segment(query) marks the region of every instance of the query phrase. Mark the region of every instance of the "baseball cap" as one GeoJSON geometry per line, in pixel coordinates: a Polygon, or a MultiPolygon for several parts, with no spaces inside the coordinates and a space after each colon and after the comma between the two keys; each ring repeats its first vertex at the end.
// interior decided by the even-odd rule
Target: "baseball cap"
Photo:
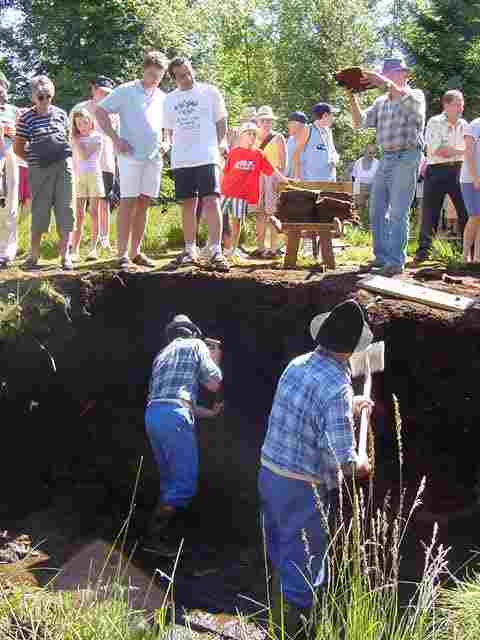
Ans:
{"type": "Polygon", "coordinates": [[[325,114],[331,114],[329,113],[335,114],[340,111],[328,103],[324,102],[318,102],[312,109],[312,114],[317,117],[321,117],[325,114]]]}
{"type": "Polygon", "coordinates": [[[96,87],[101,88],[105,90],[111,91],[115,88],[115,84],[113,80],[105,76],[101,75],[92,81],[92,82],[96,87]]]}
{"type": "Polygon", "coordinates": [[[298,122],[304,124],[308,123],[307,122],[307,117],[305,113],[300,111],[296,111],[291,113],[288,115],[288,121],[291,122],[298,122]]]}

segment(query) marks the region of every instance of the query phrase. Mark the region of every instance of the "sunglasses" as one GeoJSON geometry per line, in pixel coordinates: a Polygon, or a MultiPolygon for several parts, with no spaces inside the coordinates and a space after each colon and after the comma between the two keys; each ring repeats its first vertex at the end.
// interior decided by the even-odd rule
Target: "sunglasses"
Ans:
{"type": "Polygon", "coordinates": [[[50,100],[52,99],[52,95],[48,93],[40,93],[38,94],[37,95],[37,99],[41,101],[46,100],[50,100]]]}

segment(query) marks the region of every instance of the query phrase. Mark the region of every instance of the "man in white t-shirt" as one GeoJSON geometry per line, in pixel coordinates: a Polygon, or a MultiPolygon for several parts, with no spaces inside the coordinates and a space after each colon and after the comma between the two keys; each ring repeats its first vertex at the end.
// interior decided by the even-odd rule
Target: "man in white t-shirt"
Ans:
{"type": "Polygon", "coordinates": [[[352,178],[354,181],[354,193],[358,208],[363,208],[368,204],[372,183],[378,168],[379,162],[375,157],[376,147],[373,143],[366,146],[364,155],[355,162],[352,172],[352,178]]]}
{"type": "MultiPolygon", "coordinates": [[[[74,113],[82,108],[86,109],[93,115],[96,130],[102,134],[102,149],[100,158],[100,162],[105,194],[105,198],[99,198],[99,226],[100,246],[104,249],[111,250],[109,239],[110,215],[110,207],[108,197],[113,187],[116,168],[115,163],[115,153],[112,139],[106,134],[100,126],[96,118],[97,104],[102,100],[112,93],[115,87],[114,81],[106,76],[100,75],[90,83],[91,99],[77,104],[72,109],[70,115],[71,120],[74,113]]],[[[110,120],[113,128],[118,132],[119,125],[117,116],[111,115],[110,120]]],[[[93,257],[96,257],[96,248],[92,251],[93,257]]]]}
{"type": "Polygon", "coordinates": [[[227,113],[223,97],[217,88],[209,84],[197,82],[189,59],[179,57],[172,60],[169,66],[169,72],[178,87],[165,97],[165,128],[170,131],[172,142],[171,163],[175,181],[176,199],[182,203],[185,252],[178,260],[178,265],[189,265],[197,262],[196,231],[197,221],[195,213],[196,204],[200,199],[202,203],[202,212],[208,224],[211,256],[209,263],[212,269],[220,271],[229,271],[229,266],[222,253],[221,244],[222,223],[220,208],[220,159],[219,145],[223,146],[227,130],[227,113]]]}
{"type": "Polygon", "coordinates": [[[165,94],[158,88],[168,67],[168,61],[162,52],[150,51],[144,56],[144,72],[142,80],[134,80],[118,87],[97,105],[96,118],[103,130],[113,141],[118,157],[121,199],[118,217],[118,252],[121,269],[128,268],[132,262],[137,265],[152,267],[156,264],[139,251],[146,227],[147,211],[152,199],[157,198],[159,193],[164,154],[168,148],[163,139],[163,105],[165,94]],[[111,125],[109,114],[118,114],[120,122],[120,134],[111,125]],[[130,260],[128,254],[128,243],[131,236],[130,260]]]}

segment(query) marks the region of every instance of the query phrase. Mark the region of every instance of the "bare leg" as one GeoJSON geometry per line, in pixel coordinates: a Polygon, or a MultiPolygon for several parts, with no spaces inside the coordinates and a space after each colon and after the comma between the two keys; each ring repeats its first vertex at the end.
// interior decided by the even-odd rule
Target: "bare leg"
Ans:
{"type": "Polygon", "coordinates": [[[476,217],[469,217],[464,231],[463,246],[463,258],[464,262],[471,262],[471,252],[475,242],[475,237],[477,232],[476,217]]]}
{"type": "Polygon", "coordinates": [[[117,233],[118,253],[119,259],[128,255],[128,244],[130,236],[133,212],[137,198],[122,198],[120,202],[117,225],[117,233]]]}
{"type": "MultiPolygon", "coordinates": [[[[196,212],[196,200],[192,198],[182,202],[182,216],[184,239],[186,245],[195,246],[196,240],[196,231],[197,227],[196,212]]],[[[203,209],[203,215],[205,215],[205,209],[203,209]]],[[[211,239],[211,235],[209,231],[210,240],[211,239]]]]}
{"type": "Polygon", "coordinates": [[[103,199],[99,199],[99,232],[101,243],[103,240],[103,246],[109,246],[110,222],[110,205],[107,199],[101,198],[103,199]]]}
{"type": "Polygon", "coordinates": [[[60,251],[61,259],[64,260],[68,255],[71,233],[62,231],[61,233],[60,231],[60,251]]]}
{"type": "Polygon", "coordinates": [[[256,233],[257,249],[263,251],[265,250],[266,220],[266,216],[264,211],[258,211],[256,214],[256,233]]]}
{"type": "Polygon", "coordinates": [[[209,232],[208,233],[210,240],[212,246],[220,245],[222,232],[222,220],[218,196],[208,196],[203,198],[205,217],[206,218],[209,232]]]}
{"type": "Polygon", "coordinates": [[[476,217],[478,218],[474,218],[474,219],[476,223],[476,232],[474,240],[474,256],[473,261],[476,263],[480,262],[480,218],[476,217]]]}
{"type": "Polygon", "coordinates": [[[140,252],[141,243],[143,239],[147,221],[147,213],[151,200],[149,196],[141,195],[136,200],[136,206],[133,215],[132,223],[131,246],[131,257],[135,258],[140,252]]]}
{"type": "Polygon", "coordinates": [[[38,261],[40,253],[40,249],[41,239],[43,234],[41,233],[31,231],[31,258],[34,262],[38,261]]]}
{"type": "Polygon", "coordinates": [[[99,207],[101,200],[98,198],[92,198],[90,202],[91,225],[91,233],[92,249],[96,249],[98,241],[99,231],[99,207]]]}
{"type": "Polygon", "coordinates": [[[242,225],[242,220],[235,217],[234,216],[232,223],[232,249],[236,250],[238,247],[239,242],[241,233],[242,225]]]}
{"type": "Polygon", "coordinates": [[[71,235],[72,241],[72,253],[76,254],[79,250],[80,245],[83,232],[83,228],[85,213],[86,203],[86,199],[82,198],[77,198],[75,202],[76,206],[75,224],[75,228],[71,235]]]}

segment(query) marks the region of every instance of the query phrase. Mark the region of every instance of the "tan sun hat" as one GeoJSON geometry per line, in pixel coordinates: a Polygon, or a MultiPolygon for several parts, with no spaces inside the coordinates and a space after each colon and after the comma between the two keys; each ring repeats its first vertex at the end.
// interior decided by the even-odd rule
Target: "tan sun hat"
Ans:
{"type": "Polygon", "coordinates": [[[259,130],[255,122],[250,121],[242,124],[239,128],[238,134],[241,135],[250,131],[254,131],[254,132],[258,133],[259,130]]]}
{"type": "Polygon", "coordinates": [[[242,109],[242,110],[239,117],[240,122],[250,121],[254,121],[255,120],[257,116],[257,112],[256,107],[252,106],[247,106],[242,109]]]}
{"type": "Polygon", "coordinates": [[[277,118],[274,114],[271,106],[265,105],[259,108],[256,115],[257,120],[260,119],[265,119],[276,120],[277,118]]]}

